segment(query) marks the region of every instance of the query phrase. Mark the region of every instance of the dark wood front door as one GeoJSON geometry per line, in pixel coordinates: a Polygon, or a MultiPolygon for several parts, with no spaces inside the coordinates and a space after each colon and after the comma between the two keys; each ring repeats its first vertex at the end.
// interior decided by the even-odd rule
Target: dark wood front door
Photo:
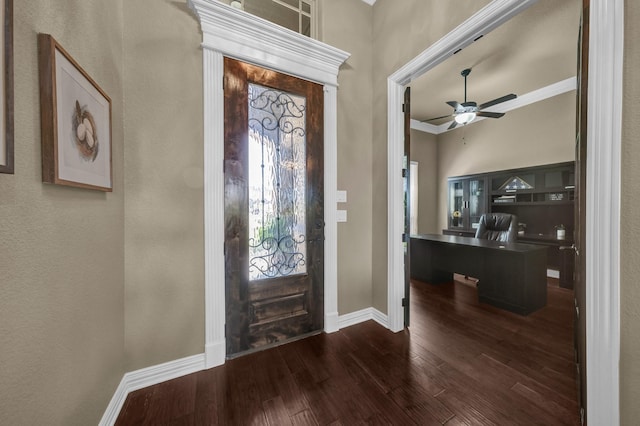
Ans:
{"type": "Polygon", "coordinates": [[[578,46],[578,81],[576,109],[576,125],[575,202],[574,242],[575,252],[574,287],[575,297],[574,326],[575,337],[574,341],[575,351],[575,357],[578,379],[578,392],[582,423],[586,425],[586,390],[587,386],[586,367],[586,313],[585,252],[589,247],[585,247],[585,222],[586,202],[585,191],[586,187],[587,121],[588,60],[589,18],[589,0],[583,0],[583,7],[578,46]]]}
{"type": "Polygon", "coordinates": [[[227,357],[232,357],[243,352],[275,345],[287,340],[323,330],[323,291],[324,225],[323,192],[323,89],[320,85],[234,60],[224,58],[225,142],[224,148],[226,320],[227,357]]]}

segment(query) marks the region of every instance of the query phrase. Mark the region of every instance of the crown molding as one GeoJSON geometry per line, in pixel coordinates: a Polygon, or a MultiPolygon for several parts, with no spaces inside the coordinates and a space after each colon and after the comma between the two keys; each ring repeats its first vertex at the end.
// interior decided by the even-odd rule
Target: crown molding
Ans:
{"type": "MultiPolygon", "coordinates": [[[[513,110],[568,92],[576,89],[577,81],[575,76],[558,82],[522,95],[515,99],[497,105],[490,108],[492,112],[506,113],[513,110]]],[[[453,120],[438,125],[434,125],[411,119],[411,129],[433,134],[438,135],[449,131],[449,127],[453,120]]],[[[478,117],[470,123],[465,126],[469,126],[487,119],[484,117],[478,117]]],[[[450,130],[454,130],[463,127],[460,126],[450,130]]]]}
{"type": "Polygon", "coordinates": [[[376,0],[361,0],[363,1],[371,6],[373,6],[375,4],[376,0]]]}
{"type": "Polygon", "coordinates": [[[337,76],[339,68],[350,55],[350,54],[334,47],[272,23],[242,10],[237,9],[216,0],[188,0],[188,5],[198,17],[203,31],[202,47],[219,52],[226,56],[289,74],[293,71],[296,76],[316,82],[337,86],[337,76]]]}

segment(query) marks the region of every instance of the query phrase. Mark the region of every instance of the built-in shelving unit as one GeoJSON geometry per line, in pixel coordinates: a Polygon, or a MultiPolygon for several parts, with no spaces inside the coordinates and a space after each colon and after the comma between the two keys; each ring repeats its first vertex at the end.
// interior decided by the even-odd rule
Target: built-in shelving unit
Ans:
{"type": "Polygon", "coordinates": [[[444,235],[474,236],[480,216],[485,213],[500,212],[513,214],[518,217],[519,227],[519,241],[534,244],[543,244],[548,246],[548,264],[550,268],[560,270],[561,284],[568,286],[572,284],[573,267],[568,267],[568,261],[561,247],[573,244],[575,185],[575,162],[566,162],[525,168],[505,170],[473,175],[453,177],[448,178],[449,189],[448,228],[443,230],[444,235]],[[565,230],[565,239],[556,238],[556,228],[562,226],[565,230]]]}

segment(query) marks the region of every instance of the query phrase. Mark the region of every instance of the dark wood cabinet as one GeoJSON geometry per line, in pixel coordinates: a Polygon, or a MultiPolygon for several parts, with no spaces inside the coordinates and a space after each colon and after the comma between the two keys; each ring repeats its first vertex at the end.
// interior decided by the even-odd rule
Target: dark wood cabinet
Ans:
{"type": "Polygon", "coordinates": [[[482,174],[453,177],[449,177],[448,228],[442,231],[444,235],[463,236],[474,236],[480,216],[484,213],[500,212],[513,214],[518,217],[519,227],[518,242],[548,246],[548,268],[560,271],[560,285],[567,288],[573,288],[573,250],[563,250],[573,244],[574,216],[574,178],[575,162],[566,162],[548,165],[498,171],[482,174]],[[558,239],[556,229],[562,225],[565,230],[565,239],[558,239]],[[460,211],[460,220],[453,221],[455,211],[460,211]]]}
{"type": "Polygon", "coordinates": [[[469,233],[474,235],[481,216],[487,212],[488,194],[487,181],[487,175],[479,175],[477,176],[468,176],[457,178],[450,178],[448,181],[449,189],[448,212],[448,230],[455,232],[449,235],[458,235],[467,236],[469,233]]]}
{"type": "Polygon", "coordinates": [[[452,281],[454,272],[478,278],[478,294],[479,301],[523,315],[527,315],[545,306],[547,298],[546,269],[546,247],[535,245],[516,243],[505,244],[501,242],[461,237],[429,234],[411,236],[411,278],[432,284],[452,281]]]}
{"type": "Polygon", "coordinates": [[[442,230],[443,235],[452,236],[471,237],[475,237],[475,230],[462,230],[464,229],[457,230],[447,229],[443,229],[443,232],[442,230]]]}

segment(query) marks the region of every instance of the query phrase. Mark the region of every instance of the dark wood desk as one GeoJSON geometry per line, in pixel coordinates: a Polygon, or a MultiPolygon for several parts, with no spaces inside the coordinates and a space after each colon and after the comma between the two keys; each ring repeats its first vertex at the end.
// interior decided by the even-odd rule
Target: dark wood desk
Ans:
{"type": "Polygon", "coordinates": [[[543,246],[518,243],[508,244],[473,238],[432,234],[411,236],[411,277],[421,281],[434,284],[453,281],[453,272],[475,277],[479,279],[478,289],[479,301],[523,315],[526,315],[546,305],[547,293],[546,267],[547,263],[547,248],[543,246]]]}

